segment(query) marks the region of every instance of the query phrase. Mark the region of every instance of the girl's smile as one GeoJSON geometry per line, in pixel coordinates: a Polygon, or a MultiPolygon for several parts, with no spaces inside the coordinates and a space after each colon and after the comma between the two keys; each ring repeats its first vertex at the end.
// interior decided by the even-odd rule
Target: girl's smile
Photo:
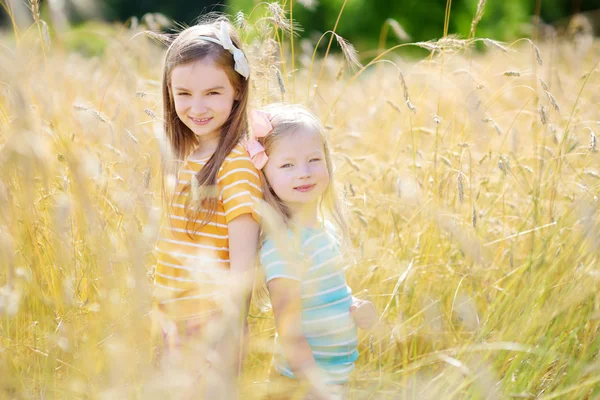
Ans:
{"type": "Polygon", "coordinates": [[[194,124],[199,125],[206,125],[214,118],[199,118],[189,117],[189,118],[194,124]]]}
{"type": "Polygon", "coordinates": [[[316,185],[314,184],[309,184],[311,185],[306,185],[295,187],[294,189],[299,191],[302,192],[308,192],[312,190],[316,185]]]}

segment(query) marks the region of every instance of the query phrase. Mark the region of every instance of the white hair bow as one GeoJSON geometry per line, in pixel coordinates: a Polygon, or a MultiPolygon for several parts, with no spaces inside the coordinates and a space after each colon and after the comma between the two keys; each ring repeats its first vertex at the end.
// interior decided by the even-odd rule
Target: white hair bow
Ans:
{"type": "Polygon", "coordinates": [[[228,24],[224,21],[221,21],[220,26],[220,31],[216,33],[217,39],[206,36],[200,36],[202,39],[207,40],[220,45],[226,50],[227,50],[233,55],[234,61],[234,70],[246,79],[248,79],[250,72],[249,64],[243,52],[233,44],[230,36],[228,24]]]}

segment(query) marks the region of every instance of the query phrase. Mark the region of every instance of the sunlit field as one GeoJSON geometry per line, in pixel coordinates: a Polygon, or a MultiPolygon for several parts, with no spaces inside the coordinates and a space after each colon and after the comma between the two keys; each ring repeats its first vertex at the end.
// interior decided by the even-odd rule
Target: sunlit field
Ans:
{"type": "MultiPolygon", "coordinates": [[[[589,399],[600,397],[600,215],[600,156],[597,136],[600,132],[600,41],[580,35],[502,43],[487,39],[449,38],[366,52],[353,61],[353,48],[334,37],[328,55],[329,33],[318,43],[290,35],[291,28],[277,6],[269,7],[266,18],[248,25],[237,16],[253,68],[252,107],[259,107],[275,100],[307,104],[322,118],[335,151],[336,177],[349,205],[353,249],[348,253],[347,278],[356,296],[373,301],[381,319],[374,331],[360,333],[360,357],[350,384],[352,399],[566,398],[589,399]],[[407,57],[407,48],[423,48],[423,58],[407,57]]],[[[181,398],[193,379],[183,370],[167,370],[154,366],[149,317],[153,268],[152,251],[161,220],[161,154],[169,151],[163,136],[160,81],[164,46],[141,32],[153,26],[93,24],[84,29],[50,31],[34,12],[34,24],[1,33],[0,40],[0,399],[53,398],[148,399],[181,398]]],[[[241,398],[258,400],[264,393],[274,334],[273,314],[257,300],[250,311],[251,340],[241,385],[241,398]]]]}

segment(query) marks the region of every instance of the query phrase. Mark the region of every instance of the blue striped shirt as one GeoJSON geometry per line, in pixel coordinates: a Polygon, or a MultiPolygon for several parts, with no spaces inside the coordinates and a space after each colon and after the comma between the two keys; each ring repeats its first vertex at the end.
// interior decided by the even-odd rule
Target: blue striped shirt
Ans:
{"type": "MultiPolygon", "coordinates": [[[[263,243],[260,253],[261,264],[266,276],[266,282],[277,278],[292,279],[301,282],[302,324],[303,332],[313,353],[316,363],[324,373],[326,383],[333,384],[348,382],[350,372],[354,369],[354,361],[358,358],[357,343],[357,328],[350,314],[350,307],[352,303],[352,292],[346,283],[344,271],[340,264],[340,249],[331,224],[327,223],[321,228],[305,228],[298,232],[295,239],[292,232],[288,230],[289,240],[283,243],[292,243],[299,238],[300,254],[288,254],[279,250],[274,241],[267,238],[263,243]]],[[[296,378],[278,345],[276,334],[273,364],[278,372],[291,378],[296,378]]]]}

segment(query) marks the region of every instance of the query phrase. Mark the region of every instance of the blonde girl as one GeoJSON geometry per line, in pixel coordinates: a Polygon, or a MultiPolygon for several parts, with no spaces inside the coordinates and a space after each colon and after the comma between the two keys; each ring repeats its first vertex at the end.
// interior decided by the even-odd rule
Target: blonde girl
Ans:
{"type": "Polygon", "coordinates": [[[341,255],[340,239],[347,237],[347,227],[342,205],[335,188],[331,152],[319,120],[302,106],[277,104],[253,113],[255,139],[246,145],[263,178],[264,199],[275,212],[270,218],[264,217],[266,234],[260,252],[261,267],[265,275],[274,315],[277,332],[274,355],[270,375],[270,398],[280,399],[301,397],[330,399],[346,397],[348,379],[358,355],[357,346],[357,327],[368,328],[375,324],[376,316],[372,303],[355,299],[346,282],[341,255]]]}

